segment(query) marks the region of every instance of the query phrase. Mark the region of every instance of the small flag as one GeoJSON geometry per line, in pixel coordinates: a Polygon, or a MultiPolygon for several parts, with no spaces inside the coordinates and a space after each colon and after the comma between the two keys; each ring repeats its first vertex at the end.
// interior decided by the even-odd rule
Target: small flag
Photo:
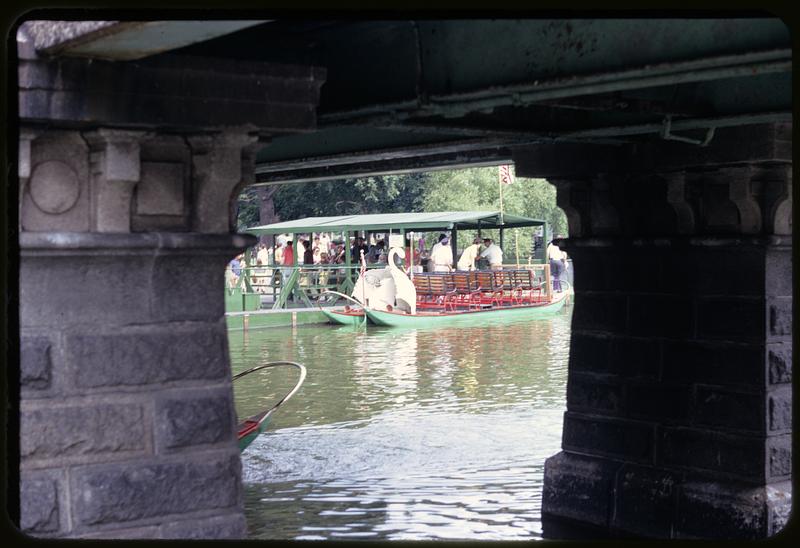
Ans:
{"type": "Polygon", "coordinates": [[[366,263],[363,249],[361,249],[360,252],[360,264],[361,262],[360,275],[363,277],[366,271],[366,263]]]}
{"type": "Polygon", "coordinates": [[[511,165],[500,165],[499,168],[499,182],[502,184],[511,184],[513,181],[513,175],[511,171],[511,165]]]}

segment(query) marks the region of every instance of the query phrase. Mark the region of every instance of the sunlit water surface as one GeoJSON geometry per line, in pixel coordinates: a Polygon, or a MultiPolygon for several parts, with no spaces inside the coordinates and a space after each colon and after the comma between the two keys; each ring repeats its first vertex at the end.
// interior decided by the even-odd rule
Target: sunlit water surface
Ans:
{"type": "MultiPolygon", "coordinates": [[[[308,368],[308,377],[300,391],[276,412],[269,429],[242,454],[246,515],[250,537],[263,539],[330,540],[419,540],[446,539],[505,540],[541,538],[540,510],[544,459],[559,452],[568,360],[571,309],[553,318],[505,325],[422,330],[403,330],[369,327],[366,331],[332,325],[230,332],[229,338],[234,373],[268,361],[297,360],[308,368]]],[[[296,369],[283,368],[260,372],[262,382],[236,381],[235,386],[237,413],[247,416],[276,401],[293,386],[296,369]]]]}

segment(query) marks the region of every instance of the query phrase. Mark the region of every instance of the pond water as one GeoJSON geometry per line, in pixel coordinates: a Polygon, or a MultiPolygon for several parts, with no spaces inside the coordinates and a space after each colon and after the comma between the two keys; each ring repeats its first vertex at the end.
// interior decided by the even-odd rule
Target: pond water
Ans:
{"type": "MultiPolygon", "coordinates": [[[[544,460],[560,450],[569,348],[571,309],[550,319],[502,325],[425,330],[406,330],[372,327],[363,330],[325,325],[230,332],[229,339],[234,374],[267,361],[288,360],[304,364],[309,372],[301,390],[276,412],[268,430],[242,453],[246,517],[251,538],[307,540],[434,540],[507,540],[541,538],[540,510],[544,460]]],[[[264,382],[237,381],[234,386],[238,416],[251,415],[279,398],[293,386],[297,370],[289,367],[260,371],[264,382]]]]}

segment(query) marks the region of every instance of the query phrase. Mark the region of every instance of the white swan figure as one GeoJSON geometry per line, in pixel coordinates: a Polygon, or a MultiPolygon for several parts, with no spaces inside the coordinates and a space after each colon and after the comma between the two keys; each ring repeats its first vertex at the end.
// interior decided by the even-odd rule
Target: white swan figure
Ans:
{"type": "Polygon", "coordinates": [[[389,250],[388,257],[388,265],[386,269],[389,271],[393,279],[396,290],[395,296],[396,308],[402,310],[408,311],[412,314],[416,314],[416,290],[413,283],[405,273],[396,266],[394,261],[395,255],[405,258],[406,254],[403,248],[394,247],[389,250]]]}
{"type": "Polygon", "coordinates": [[[363,305],[369,306],[371,308],[385,311],[389,306],[393,307],[395,304],[395,283],[387,267],[386,268],[367,271],[360,275],[355,284],[351,296],[363,305]]]}

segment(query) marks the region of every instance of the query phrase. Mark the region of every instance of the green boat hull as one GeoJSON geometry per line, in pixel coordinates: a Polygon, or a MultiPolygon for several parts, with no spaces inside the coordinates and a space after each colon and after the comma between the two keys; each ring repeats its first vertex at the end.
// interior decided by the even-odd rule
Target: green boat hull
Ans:
{"type": "Polygon", "coordinates": [[[238,445],[240,452],[245,450],[256,438],[266,430],[268,425],[270,421],[270,417],[267,418],[261,422],[257,428],[253,430],[246,435],[238,439],[238,445]]]}
{"type": "Polygon", "coordinates": [[[360,326],[365,320],[365,315],[350,315],[335,311],[322,308],[321,310],[330,323],[352,326],[360,326]]]}
{"type": "Polygon", "coordinates": [[[490,309],[454,312],[438,314],[430,313],[417,314],[413,315],[393,312],[378,311],[367,308],[366,312],[370,322],[380,326],[417,328],[456,325],[482,325],[488,323],[498,323],[550,317],[562,309],[567,299],[565,294],[560,294],[557,299],[549,304],[516,306],[490,309]]]}

